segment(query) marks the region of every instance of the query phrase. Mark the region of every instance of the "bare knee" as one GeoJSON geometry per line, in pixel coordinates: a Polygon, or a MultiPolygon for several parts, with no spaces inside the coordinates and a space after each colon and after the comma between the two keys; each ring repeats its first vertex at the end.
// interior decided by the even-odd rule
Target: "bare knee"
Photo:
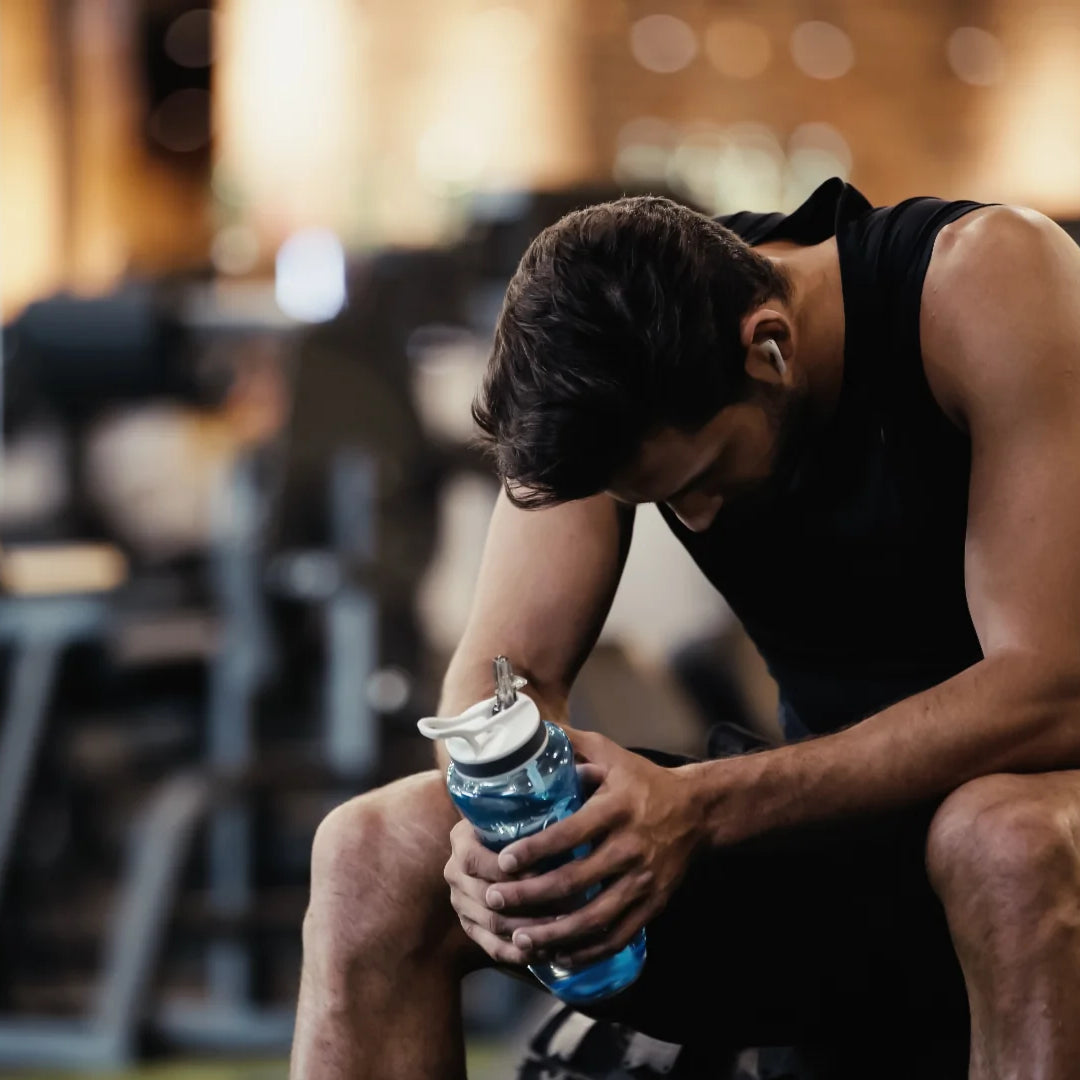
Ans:
{"type": "Polygon", "coordinates": [[[983,777],[962,785],[944,801],[934,817],[927,837],[926,856],[928,875],[949,916],[954,933],[977,935],[982,942],[997,924],[1007,924],[1017,937],[1060,907],[1063,898],[1076,896],[1080,870],[1072,811],[1056,796],[1048,777],[999,774],[983,777]]]}
{"type": "Polygon", "coordinates": [[[449,831],[457,819],[437,772],[409,777],[353,799],[332,810],[318,827],[313,844],[311,866],[311,899],[304,923],[304,952],[309,961],[319,957],[339,968],[360,961],[374,964],[437,948],[457,925],[441,871],[450,853],[449,831]]]}

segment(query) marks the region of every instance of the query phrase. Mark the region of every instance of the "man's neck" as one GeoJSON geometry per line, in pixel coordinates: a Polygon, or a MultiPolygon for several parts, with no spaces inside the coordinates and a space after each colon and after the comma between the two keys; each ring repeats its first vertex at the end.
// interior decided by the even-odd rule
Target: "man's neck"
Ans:
{"type": "Polygon", "coordinates": [[[785,272],[792,284],[791,310],[795,327],[795,346],[798,362],[805,371],[813,414],[818,421],[824,423],[833,415],[838,402],[843,379],[845,330],[843,292],[836,241],[831,238],[817,245],[799,246],[763,245],[758,251],[774,260],[785,272]]]}

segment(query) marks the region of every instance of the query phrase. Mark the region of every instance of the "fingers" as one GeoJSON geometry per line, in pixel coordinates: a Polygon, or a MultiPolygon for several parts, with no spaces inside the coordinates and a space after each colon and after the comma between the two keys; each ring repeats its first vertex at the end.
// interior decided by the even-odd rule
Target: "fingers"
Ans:
{"type": "Polygon", "coordinates": [[[484,894],[492,882],[507,880],[498,869],[496,857],[477,840],[471,826],[462,822],[463,828],[456,826],[452,832],[452,853],[444,868],[444,879],[450,887],[450,900],[465,933],[496,962],[524,964],[524,953],[510,942],[514,930],[531,926],[541,920],[521,913],[506,915],[491,910],[484,901],[484,894]]]}
{"type": "Polygon", "coordinates": [[[516,916],[509,916],[493,911],[484,904],[481,896],[474,895],[466,888],[456,886],[451,889],[451,904],[461,920],[470,922],[488,933],[509,941],[515,931],[530,928],[544,920],[536,917],[516,916]]]}
{"type": "Polygon", "coordinates": [[[468,919],[460,917],[462,927],[467,936],[473,941],[493,960],[499,963],[521,965],[531,962],[527,954],[509,941],[494,934],[468,919]]]}
{"type": "MultiPolygon", "coordinates": [[[[455,852],[444,866],[444,878],[450,887],[450,900],[465,933],[493,960],[500,963],[523,964],[527,962],[526,954],[509,940],[516,929],[529,927],[542,920],[521,915],[508,916],[491,910],[484,901],[484,894],[491,881],[470,872],[477,868],[492,871],[481,855],[494,855],[479,845],[481,856],[478,860],[469,856],[474,850],[465,838],[458,838],[458,848],[465,848],[464,853],[455,852]]],[[[495,866],[494,871],[497,880],[502,878],[495,866]]]]}
{"type": "Polygon", "coordinates": [[[544,859],[563,854],[569,854],[577,847],[608,833],[625,819],[625,810],[619,799],[611,797],[601,790],[574,813],[539,832],[510,844],[499,853],[498,868],[505,874],[514,874],[544,859]]]}
{"type": "Polygon", "coordinates": [[[584,858],[570,860],[552,871],[535,876],[494,883],[487,888],[484,895],[486,906],[496,910],[528,908],[552,903],[583,894],[590,888],[628,869],[637,860],[637,853],[624,842],[612,839],[600,845],[584,858]]]}
{"type": "Polygon", "coordinates": [[[652,916],[649,907],[643,902],[632,906],[617,923],[601,939],[576,948],[572,947],[562,951],[556,950],[554,960],[561,966],[572,968],[584,967],[613,955],[628,945],[652,916]]]}
{"type": "Polygon", "coordinates": [[[507,880],[509,876],[499,868],[498,854],[485,847],[476,836],[473,826],[463,819],[455,825],[450,833],[451,847],[452,851],[451,862],[455,862],[464,876],[481,879],[487,882],[498,882],[507,880]]]}
{"type": "Polygon", "coordinates": [[[549,956],[561,954],[582,947],[583,941],[592,946],[600,939],[605,939],[613,924],[617,924],[629,909],[638,905],[644,891],[634,879],[625,876],[616,881],[583,907],[554,921],[536,921],[533,926],[517,928],[512,934],[512,942],[520,948],[549,956]]]}
{"type": "Polygon", "coordinates": [[[606,765],[612,757],[613,751],[617,753],[624,752],[615,742],[596,732],[568,727],[563,728],[576,754],[586,761],[600,765],[606,765]]]}
{"type": "Polygon", "coordinates": [[[543,917],[529,916],[521,912],[509,916],[491,909],[484,898],[490,883],[483,879],[469,876],[462,871],[460,864],[451,857],[444,869],[444,877],[451,890],[451,904],[459,915],[467,918],[493,933],[507,937],[519,926],[532,925],[543,917]]]}
{"type": "Polygon", "coordinates": [[[600,786],[606,774],[606,770],[602,767],[591,763],[579,763],[576,767],[579,781],[586,796],[600,786]]]}

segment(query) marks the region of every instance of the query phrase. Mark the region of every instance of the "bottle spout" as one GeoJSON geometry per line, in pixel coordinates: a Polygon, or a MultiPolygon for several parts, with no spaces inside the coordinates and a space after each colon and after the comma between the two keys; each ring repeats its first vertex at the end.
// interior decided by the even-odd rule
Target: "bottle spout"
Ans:
{"type": "Polygon", "coordinates": [[[494,712],[499,712],[510,707],[517,700],[517,691],[526,685],[527,681],[524,677],[515,675],[510,662],[506,656],[500,655],[493,660],[494,679],[496,690],[494,712]]]}

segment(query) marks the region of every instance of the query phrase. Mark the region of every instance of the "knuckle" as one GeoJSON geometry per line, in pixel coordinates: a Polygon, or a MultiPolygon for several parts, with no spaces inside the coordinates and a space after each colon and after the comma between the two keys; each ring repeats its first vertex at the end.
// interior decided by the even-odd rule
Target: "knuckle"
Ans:
{"type": "Polygon", "coordinates": [[[599,859],[590,858],[575,860],[571,863],[567,864],[566,869],[571,894],[575,894],[583,891],[590,886],[610,876],[610,872],[599,859]]]}
{"type": "Polygon", "coordinates": [[[624,901],[614,895],[606,893],[601,896],[600,901],[593,905],[594,911],[594,929],[605,930],[610,927],[622,912],[624,901]]]}
{"type": "Polygon", "coordinates": [[[584,871],[576,861],[553,875],[552,890],[554,896],[561,899],[570,898],[580,891],[583,886],[584,871]]]}
{"type": "Polygon", "coordinates": [[[567,932],[573,937],[592,936],[602,930],[605,924],[605,918],[601,912],[590,911],[583,914],[567,932]]]}

